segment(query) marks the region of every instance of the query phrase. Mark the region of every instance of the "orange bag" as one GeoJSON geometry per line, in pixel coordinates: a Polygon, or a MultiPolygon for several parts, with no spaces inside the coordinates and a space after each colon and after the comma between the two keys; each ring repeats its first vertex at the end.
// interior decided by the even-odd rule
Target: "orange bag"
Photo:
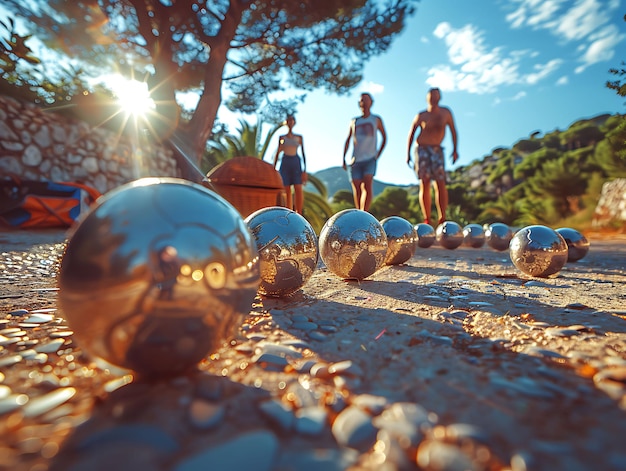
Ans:
{"type": "Polygon", "coordinates": [[[76,222],[79,218],[100,195],[98,191],[84,184],[70,182],[26,181],[14,178],[10,180],[0,181],[0,223],[17,228],[36,228],[69,227],[76,222]]]}

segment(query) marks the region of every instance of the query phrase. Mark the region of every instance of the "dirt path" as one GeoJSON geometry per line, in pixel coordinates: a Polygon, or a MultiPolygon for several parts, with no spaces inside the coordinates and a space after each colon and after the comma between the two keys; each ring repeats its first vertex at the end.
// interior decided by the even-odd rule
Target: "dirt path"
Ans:
{"type": "Polygon", "coordinates": [[[591,250],[585,258],[567,266],[553,279],[531,279],[518,272],[506,253],[485,248],[419,249],[407,265],[385,268],[361,283],[343,281],[320,268],[300,292],[288,299],[258,299],[237,341],[210,356],[195,374],[148,384],[98,368],[82,353],[56,308],[56,271],[63,247],[63,233],[47,233],[0,233],[0,420],[0,468],[12,469],[201,469],[209,464],[237,469],[418,469],[441,470],[482,469],[547,470],[625,469],[626,403],[626,238],[591,239],[591,250]]]}

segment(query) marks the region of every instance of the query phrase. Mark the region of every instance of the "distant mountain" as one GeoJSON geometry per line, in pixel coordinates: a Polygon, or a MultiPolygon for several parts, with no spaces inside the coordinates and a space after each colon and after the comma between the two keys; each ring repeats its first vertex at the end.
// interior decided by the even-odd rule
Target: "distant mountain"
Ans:
{"type": "MultiPolygon", "coordinates": [[[[324,183],[328,191],[329,198],[331,198],[340,190],[352,191],[349,179],[346,171],[341,167],[332,167],[313,173],[313,175],[324,183]]],[[[414,186],[398,185],[385,183],[374,179],[373,188],[374,197],[378,195],[387,187],[398,187],[408,189],[414,186]]],[[[315,190],[307,187],[307,191],[313,191],[315,190]]]]}

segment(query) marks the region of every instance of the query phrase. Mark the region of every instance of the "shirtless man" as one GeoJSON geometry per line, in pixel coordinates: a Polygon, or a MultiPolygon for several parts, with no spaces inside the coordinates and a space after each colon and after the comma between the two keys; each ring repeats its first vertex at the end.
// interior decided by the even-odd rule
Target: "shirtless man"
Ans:
{"type": "Polygon", "coordinates": [[[386,133],[381,117],[370,112],[373,101],[372,96],[368,93],[362,93],[359,102],[359,106],[362,112],[362,116],[353,119],[350,124],[349,133],[345,143],[342,164],[343,169],[348,171],[349,178],[351,182],[355,207],[365,211],[369,211],[373,190],[373,178],[375,174],[378,160],[386,144],[386,133]],[[349,167],[347,168],[346,157],[351,141],[354,145],[349,167]],[[377,147],[377,135],[379,131],[382,139],[380,148],[377,147]]]}
{"type": "Polygon", "coordinates": [[[416,155],[414,169],[420,182],[419,196],[421,209],[427,224],[431,224],[431,181],[434,181],[434,189],[438,214],[438,224],[445,222],[448,199],[443,149],[441,144],[445,136],[446,126],[450,129],[453,145],[452,162],[456,162],[458,158],[457,147],[457,133],[452,112],[446,107],[439,106],[441,95],[439,88],[431,88],[427,94],[427,109],[418,113],[413,120],[408,139],[407,164],[411,167],[411,149],[416,130],[421,129],[415,141],[416,147],[416,155]]]}
{"type": "Polygon", "coordinates": [[[291,209],[302,215],[304,198],[303,185],[307,183],[306,164],[306,159],[303,144],[303,139],[301,135],[293,133],[293,128],[296,123],[294,115],[289,115],[284,123],[288,128],[288,133],[284,135],[280,136],[278,148],[274,157],[273,165],[276,168],[279,156],[282,151],[283,154],[279,170],[286,193],[286,206],[291,209]],[[302,153],[302,165],[298,154],[298,148],[300,148],[302,153]],[[293,188],[293,198],[292,195],[292,186],[293,188]]]}

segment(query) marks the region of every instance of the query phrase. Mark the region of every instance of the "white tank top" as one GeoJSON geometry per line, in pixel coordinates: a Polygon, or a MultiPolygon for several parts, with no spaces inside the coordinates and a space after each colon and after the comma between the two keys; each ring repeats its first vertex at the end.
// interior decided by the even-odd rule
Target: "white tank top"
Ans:
{"type": "Polygon", "coordinates": [[[378,115],[371,114],[366,118],[358,117],[353,120],[353,131],[355,136],[353,152],[354,162],[360,162],[370,160],[376,157],[377,153],[377,131],[378,115]]]}

